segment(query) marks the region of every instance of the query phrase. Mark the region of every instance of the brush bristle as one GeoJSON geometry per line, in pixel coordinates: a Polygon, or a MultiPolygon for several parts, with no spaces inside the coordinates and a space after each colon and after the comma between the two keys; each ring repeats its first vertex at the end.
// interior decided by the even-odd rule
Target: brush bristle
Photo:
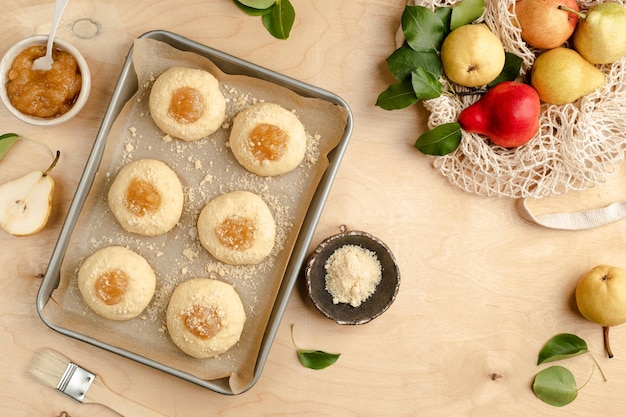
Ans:
{"type": "Polygon", "coordinates": [[[31,375],[41,383],[56,389],[70,362],[68,358],[61,354],[53,350],[44,348],[38,352],[34,358],[31,366],[29,370],[31,375]]]}

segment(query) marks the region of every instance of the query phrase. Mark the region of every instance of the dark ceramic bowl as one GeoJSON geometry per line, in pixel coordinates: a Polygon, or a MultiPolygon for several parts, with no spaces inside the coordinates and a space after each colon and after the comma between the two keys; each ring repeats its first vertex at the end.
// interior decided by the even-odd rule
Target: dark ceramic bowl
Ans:
{"type": "Polygon", "coordinates": [[[388,309],[395,299],[400,285],[400,273],[395,259],[391,251],[382,241],[368,233],[360,231],[347,231],[343,225],[340,233],[324,240],[316,249],[311,256],[306,266],[305,273],[308,294],[316,308],[327,317],[339,324],[357,325],[366,323],[379,316],[388,309]],[[333,304],[333,299],[330,293],[326,290],[325,279],[326,272],[324,266],[328,258],[338,249],[346,245],[356,245],[375,253],[382,267],[382,277],[374,293],[357,307],[344,303],[333,304]]]}

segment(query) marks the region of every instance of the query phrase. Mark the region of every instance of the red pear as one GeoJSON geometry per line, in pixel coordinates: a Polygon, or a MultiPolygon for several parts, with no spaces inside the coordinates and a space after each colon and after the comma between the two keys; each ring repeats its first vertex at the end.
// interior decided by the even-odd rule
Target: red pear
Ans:
{"type": "Polygon", "coordinates": [[[500,83],[491,89],[476,102],[462,111],[458,120],[463,130],[487,136],[496,145],[508,148],[516,147],[524,144],[536,135],[539,129],[540,100],[537,91],[532,87],[523,83],[510,81],[500,83]]]}

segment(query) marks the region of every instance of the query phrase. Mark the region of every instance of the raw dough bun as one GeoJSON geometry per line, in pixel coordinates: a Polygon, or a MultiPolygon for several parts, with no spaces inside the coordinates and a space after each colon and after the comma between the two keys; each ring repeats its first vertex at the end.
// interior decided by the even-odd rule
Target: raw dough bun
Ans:
{"type": "Polygon", "coordinates": [[[295,114],[276,104],[261,102],[250,107],[238,114],[233,123],[229,141],[233,154],[240,164],[250,172],[263,176],[273,176],[283,174],[293,170],[303,161],[306,150],[306,135],[304,127],[295,114]]]}
{"type": "Polygon", "coordinates": [[[247,317],[239,295],[231,285],[221,281],[205,278],[196,278],[184,282],[178,285],[171,296],[166,313],[166,319],[168,332],[173,343],[185,353],[196,358],[210,358],[225,352],[239,341],[247,317]]]}
{"type": "Polygon", "coordinates": [[[258,195],[248,191],[234,191],[218,197],[208,203],[201,212],[197,224],[199,238],[202,244],[216,259],[229,264],[238,265],[259,263],[270,253],[274,245],[276,233],[276,225],[270,209],[258,195]]]}
{"type": "Polygon", "coordinates": [[[199,69],[180,67],[172,67],[164,72],[157,78],[152,87],[149,98],[149,106],[152,117],[155,123],[162,131],[175,137],[187,141],[194,141],[207,136],[217,130],[223,122],[225,116],[226,104],[225,98],[220,90],[218,80],[209,72],[199,69]]]}
{"type": "Polygon", "coordinates": [[[155,293],[156,281],[155,273],[145,259],[138,254],[126,248],[119,246],[110,246],[99,250],[90,255],[81,265],[77,278],[80,292],[88,306],[97,314],[110,320],[128,320],[138,316],[147,306],[155,293]]]}
{"type": "Polygon", "coordinates": [[[164,163],[160,161],[151,159],[142,159],[130,163],[121,169],[109,189],[108,198],[109,207],[117,220],[126,231],[146,236],[155,236],[165,233],[173,228],[178,221],[182,213],[184,198],[182,186],[175,172],[164,163]]]}

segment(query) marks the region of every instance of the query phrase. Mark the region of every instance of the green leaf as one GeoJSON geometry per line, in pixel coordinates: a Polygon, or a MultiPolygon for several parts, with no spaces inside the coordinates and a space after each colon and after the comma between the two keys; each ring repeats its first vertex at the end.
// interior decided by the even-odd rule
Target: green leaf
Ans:
{"type": "Polygon", "coordinates": [[[441,18],[431,10],[422,6],[406,6],[402,15],[401,21],[404,35],[407,42],[411,48],[417,51],[439,51],[445,35],[446,29],[441,18]]]}
{"type": "Polygon", "coordinates": [[[553,366],[540,371],[535,377],[533,385],[533,390],[536,396],[544,402],[551,405],[559,407],[569,404],[576,399],[578,391],[573,374],[566,368],[559,366],[553,366]]]}
{"type": "Polygon", "coordinates": [[[295,11],[289,0],[276,0],[275,5],[271,8],[269,13],[263,15],[262,18],[263,24],[271,35],[278,39],[287,39],[293,26],[295,19],[295,11]]]}
{"type": "Polygon", "coordinates": [[[450,26],[450,30],[453,30],[461,26],[471,23],[482,16],[484,12],[484,0],[464,0],[455,6],[452,11],[450,26]]]}
{"type": "Polygon", "coordinates": [[[544,363],[556,361],[583,354],[588,352],[588,347],[585,341],[576,335],[563,333],[565,334],[559,334],[550,339],[543,347],[539,353],[537,365],[544,363]]]}
{"type": "Polygon", "coordinates": [[[401,83],[391,85],[379,95],[375,105],[385,110],[394,110],[406,108],[418,101],[418,99],[413,88],[411,80],[408,80],[401,83]]]}
{"type": "Polygon", "coordinates": [[[302,365],[308,368],[318,370],[323,369],[335,363],[339,358],[341,354],[333,354],[318,350],[306,350],[300,349],[296,351],[299,360],[302,365]]]}
{"type": "Polygon", "coordinates": [[[251,7],[249,7],[243,4],[236,0],[234,0],[234,2],[238,7],[240,9],[245,13],[251,16],[261,16],[270,12],[274,4],[274,2],[272,2],[272,6],[269,7],[265,9],[259,9],[251,7]]]}
{"type": "Polygon", "coordinates": [[[317,370],[325,368],[335,363],[341,355],[339,354],[328,353],[320,350],[307,350],[298,348],[298,347],[295,341],[294,332],[295,325],[291,324],[291,336],[293,345],[296,347],[298,359],[302,365],[308,368],[317,370]]]}
{"type": "Polygon", "coordinates": [[[267,9],[272,6],[276,3],[276,0],[235,0],[235,2],[241,3],[241,4],[250,8],[259,9],[267,9]]]}
{"type": "Polygon", "coordinates": [[[407,45],[403,45],[391,54],[386,60],[389,70],[398,81],[403,81],[407,79],[413,71],[420,67],[422,67],[429,72],[438,77],[442,75],[443,71],[441,61],[437,52],[433,50],[429,51],[415,51],[407,45]]]}
{"type": "Polygon", "coordinates": [[[442,21],[444,26],[445,32],[445,34],[449,33],[450,29],[452,10],[454,10],[450,7],[439,7],[435,9],[435,13],[442,21]]]}
{"type": "Polygon", "coordinates": [[[460,143],[462,136],[460,124],[456,122],[452,122],[450,123],[442,124],[429,131],[422,134],[415,143],[415,147],[421,152],[428,155],[442,156],[450,153],[456,150],[460,143]]]}
{"type": "Polygon", "coordinates": [[[0,136],[0,160],[7,154],[12,145],[16,143],[21,137],[15,133],[7,133],[0,136]]]}
{"type": "Polygon", "coordinates": [[[505,55],[505,64],[503,69],[497,78],[487,85],[488,87],[492,87],[502,82],[509,81],[514,81],[519,75],[522,64],[522,58],[521,58],[514,54],[506,52],[505,55]]]}
{"type": "Polygon", "coordinates": [[[422,67],[420,67],[412,72],[411,79],[412,86],[417,98],[421,100],[433,99],[440,96],[443,91],[443,86],[438,77],[437,77],[422,67]]]}

